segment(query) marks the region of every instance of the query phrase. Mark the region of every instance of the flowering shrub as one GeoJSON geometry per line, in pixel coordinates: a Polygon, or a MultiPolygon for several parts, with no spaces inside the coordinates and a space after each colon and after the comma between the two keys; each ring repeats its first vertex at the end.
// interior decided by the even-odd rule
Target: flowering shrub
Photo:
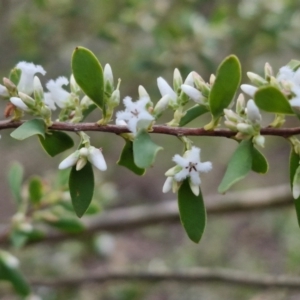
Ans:
{"type": "MultiPolygon", "coordinates": [[[[183,143],[183,153],[174,155],[173,161],[177,164],[166,172],[167,179],[162,186],[162,191],[178,193],[179,212],[183,227],[191,240],[198,243],[203,233],[206,222],[206,213],[201,190],[201,181],[199,173],[207,173],[213,168],[210,161],[200,162],[200,149],[186,136],[195,135],[228,136],[237,141],[237,147],[230,160],[226,171],[217,191],[224,194],[233,184],[242,179],[251,171],[265,174],[268,170],[268,163],[258,147],[264,147],[265,135],[283,135],[291,144],[290,175],[292,190],[296,203],[300,202],[300,142],[294,135],[300,133],[299,129],[282,129],[287,114],[300,118],[300,61],[292,60],[275,75],[270,64],[265,64],[265,77],[250,72],[246,73],[253,85],[241,84],[242,93],[237,96],[235,109],[231,109],[241,81],[241,67],[238,58],[232,55],[224,59],[214,76],[212,74],[208,82],[193,70],[184,81],[178,69],[174,71],[173,88],[161,76],[156,81],[162,98],[154,103],[144,87],[138,86],[139,98],[136,102],[128,96],[123,99],[125,110],[115,112],[115,125],[108,125],[114,118],[114,111],[120,103],[120,79],[116,87],[111,67],[107,64],[103,70],[100,63],[91,51],[82,47],[76,47],[72,57],[72,74],[69,81],[64,76],[47,82],[45,91],[37,74],[45,75],[46,71],[40,66],[25,62],[19,62],[0,86],[0,96],[7,104],[5,116],[12,119],[0,122],[0,129],[16,128],[10,135],[19,141],[36,135],[45,151],[52,157],[74,146],[72,138],[63,131],[74,131],[79,135],[80,141],[76,150],[59,164],[58,169],[72,168],[67,181],[73,210],[79,218],[89,210],[94,191],[94,181],[93,166],[104,172],[108,167],[104,158],[106,149],[98,149],[93,146],[86,132],[90,130],[112,132],[122,136],[126,142],[117,164],[127,168],[138,175],[143,175],[147,169],[153,165],[157,154],[162,148],[151,140],[151,133],[162,133],[176,135],[183,143]],[[203,128],[181,128],[193,120],[205,114],[211,114],[211,121],[203,128]],[[95,108],[102,111],[102,119],[95,124],[82,122],[95,108]],[[173,119],[164,126],[156,125],[159,118],[168,108],[174,112],[173,119]],[[274,121],[266,128],[262,128],[262,118],[260,110],[274,114],[274,121]],[[52,111],[60,109],[58,120],[52,121],[52,111]],[[35,116],[27,121],[22,121],[24,115],[35,116]],[[186,109],[186,105],[192,101],[193,106],[186,109]],[[224,128],[220,128],[224,117],[224,128]],[[252,97],[246,101],[245,95],[252,97]]],[[[12,222],[11,236],[15,243],[22,245],[32,238],[35,231],[29,220],[20,192],[20,168],[15,166],[10,177],[12,191],[18,203],[19,209],[12,222]]],[[[36,178],[30,182],[29,190],[31,205],[35,207],[35,212],[43,222],[55,224],[62,230],[71,231],[82,230],[80,220],[72,218],[66,219],[64,214],[49,215],[40,213],[39,208],[43,206],[42,187],[40,180],[36,178]]],[[[18,270],[16,260],[8,252],[0,251],[0,279],[10,280],[20,294],[27,295],[31,292],[18,270]]],[[[300,218],[299,205],[295,205],[299,220],[300,218]]]]}

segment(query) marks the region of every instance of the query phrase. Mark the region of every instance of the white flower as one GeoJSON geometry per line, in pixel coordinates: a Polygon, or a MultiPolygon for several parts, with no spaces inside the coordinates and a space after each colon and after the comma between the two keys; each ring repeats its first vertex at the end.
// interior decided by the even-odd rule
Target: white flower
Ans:
{"type": "Polygon", "coordinates": [[[62,77],[59,77],[55,80],[50,80],[46,85],[46,86],[49,91],[49,93],[45,93],[45,102],[48,103],[49,107],[53,106],[53,101],[58,107],[63,108],[67,105],[71,94],[62,88],[63,85],[68,85],[69,83],[68,79],[66,77],[60,76],[62,77]]]}
{"type": "Polygon", "coordinates": [[[252,97],[253,97],[255,93],[258,89],[257,87],[247,84],[242,84],[241,87],[242,91],[252,97]]]}
{"type": "Polygon", "coordinates": [[[248,119],[254,124],[259,124],[261,121],[261,116],[258,108],[255,103],[251,98],[247,103],[247,106],[246,111],[248,119]]]}
{"type": "Polygon", "coordinates": [[[193,71],[189,73],[184,82],[185,85],[188,85],[194,87],[194,74],[195,72],[193,71]]]}
{"type": "Polygon", "coordinates": [[[201,183],[199,173],[202,172],[206,173],[212,169],[212,162],[200,162],[200,155],[201,149],[197,147],[193,146],[191,150],[186,151],[183,156],[177,154],[173,157],[173,161],[178,165],[172,168],[168,171],[170,175],[165,182],[163,189],[164,193],[169,191],[174,185],[174,181],[181,182],[185,179],[189,177],[190,179],[190,185],[191,189],[196,196],[199,195],[199,190],[200,192],[199,186],[201,183]]]}
{"type": "Polygon", "coordinates": [[[19,62],[16,66],[16,68],[20,69],[22,71],[21,76],[19,82],[17,86],[18,90],[29,95],[32,94],[33,90],[33,80],[34,76],[36,73],[40,73],[45,76],[46,72],[41,65],[35,65],[32,63],[25,62],[23,61],[24,62],[19,62]]]}
{"type": "Polygon", "coordinates": [[[125,111],[121,111],[117,112],[116,116],[117,118],[116,123],[122,121],[120,120],[126,121],[128,128],[132,133],[136,134],[138,130],[144,128],[144,129],[148,128],[151,123],[154,119],[154,117],[147,111],[146,106],[149,101],[149,97],[144,97],[134,103],[130,97],[125,97],[123,101],[125,106],[125,111]]]}
{"type": "Polygon", "coordinates": [[[193,87],[189,85],[185,84],[184,83],[181,87],[182,91],[186,94],[194,101],[199,104],[203,104],[204,103],[203,99],[204,97],[200,91],[193,87]]]}
{"type": "Polygon", "coordinates": [[[76,169],[77,171],[83,168],[88,160],[89,161],[97,168],[102,171],[105,171],[107,168],[107,166],[101,150],[96,148],[92,146],[88,147],[84,147],[76,151],[63,160],[59,165],[58,169],[65,169],[75,165],[76,163],[76,169]]]}
{"type": "Polygon", "coordinates": [[[166,95],[168,95],[170,99],[171,103],[175,104],[177,100],[177,94],[175,92],[166,81],[166,80],[161,77],[160,76],[157,80],[157,84],[162,97],[166,95]]]}

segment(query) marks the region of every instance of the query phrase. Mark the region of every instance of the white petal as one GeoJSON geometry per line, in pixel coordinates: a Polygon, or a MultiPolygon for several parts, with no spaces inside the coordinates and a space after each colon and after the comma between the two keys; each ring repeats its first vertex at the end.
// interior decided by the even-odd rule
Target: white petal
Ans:
{"type": "Polygon", "coordinates": [[[211,171],[212,167],[212,163],[210,162],[205,162],[201,163],[198,163],[196,167],[197,171],[206,173],[210,171],[211,171]]]}
{"type": "Polygon", "coordinates": [[[122,119],[116,119],[115,123],[117,124],[115,125],[123,126],[127,126],[127,123],[122,119]]]}
{"type": "Polygon", "coordinates": [[[174,179],[179,182],[183,181],[184,179],[188,177],[190,173],[189,172],[187,168],[183,168],[181,171],[174,175],[174,179]]]}
{"type": "Polygon", "coordinates": [[[184,158],[181,156],[177,154],[173,157],[173,160],[175,163],[183,168],[187,167],[189,165],[189,161],[185,158],[184,158]]]}
{"type": "Polygon", "coordinates": [[[160,92],[162,96],[169,95],[170,98],[175,102],[177,100],[177,96],[175,92],[166,81],[166,80],[161,77],[160,76],[157,80],[157,84],[160,92]]]}
{"type": "Polygon", "coordinates": [[[20,98],[16,97],[11,97],[10,100],[11,103],[17,107],[25,111],[28,111],[28,107],[20,98]]]}
{"type": "Polygon", "coordinates": [[[200,185],[201,183],[200,177],[198,172],[193,170],[192,170],[189,175],[190,175],[190,179],[193,184],[196,185],[200,185]]]}
{"type": "Polygon", "coordinates": [[[191,180],[190,179],[189,184],[191,189],[194,194],[194,195],[198,196],[200,192],[200,190],[199,185],[197,185],[193,184],[191,180]]]}
{"type": "Polygon", "coordinates": [[[127,109],[131,110],[134,106],[133,101],[132,103],[132,98],[128,96],[124,98],[123,101],[124,104],[126,108],[127,109]]]}
{"type": "Polygon", "coordinates": [[[105,171],[107,168],[107,166],[103,155],[101,150],[100,150],[96,148],[91,146],[89,149],[89,154],[88,158],[91,163],[97,168],[102,171],[105,171]]]}
{"type": "Polygon", "coordinates": [[[130,118],[128,121],[127,125],[129,130],[135,135],[136,135],[137,131],[137,125],[138,119],[136,118],[130,118]]]}
{"type": "Polygon", "coordinates": [[[253,97],[255,93],[258,89],[257,87],[247,84],[242,84],[241,87],[242,91],[252,97],[253,97]]]}
{"type": "Polygon", "coordinates": [[[247,116],[249,120],[253,123],[260,123],[261,121],[261,116],[258,108],[255,103],[251,98],[247,103],[247,116]]]}
{"type": "Polygon", "coordinates": [[[68,85],[69,82],[67,78],[65,77],[60,77],[55,80],[50,80],[46,85],[46,86],[49,91],[54,102],[61,108],[63,108],[67,103],[69,99],[70,93],[63,89],[62,86],[64,85],[68,85]]]}
{"type": "Polygon", "coordinates": [[[189,162],[196,163],[200,162],[200,155],[201,149],[197,147],[194,146],[190,149],[192,150],[186,151],[185,155],[184,155],[189,162]]]}
{"type": "Polygon", "coordinates": [[[51,93],[47,92],[48,93],[44,93],[44,99],[45,103],[50,109],[54,111],[55,110],[56,110],[55,102],[53,100],[51,96],[51,93]]]}
{"type": "Polygon", "coordinates": [[[167,177],[167,178],[163,186],[162,192],[165,193],[169,192],[172,188],[173,180],[173,178],[171,177],[167,177]]]}
{"type": "Polygon", "coordinates": [[[59,164],[58,168],[61,169],[65,169],[70,167],[76,164],[77,161],[79,156],[79,152],[77,151],[73,153],[66,158],[59,164]]]}
{"type": "Polygon", "coordinates": [[[200,91],[199,91],[195,88],[191,86],[187,85],[183,84],[185,85],[181,85],[181,88],[185,94],[186,94],[194,101],[199,104],[203,104],[203,98],[204,98],[200,91]]]}

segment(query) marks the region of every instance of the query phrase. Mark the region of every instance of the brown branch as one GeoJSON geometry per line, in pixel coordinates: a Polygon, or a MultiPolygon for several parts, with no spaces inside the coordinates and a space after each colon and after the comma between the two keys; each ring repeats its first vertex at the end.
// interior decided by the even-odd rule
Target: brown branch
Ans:
{"type": "MultiPolygon", "coordinates": [[[[47,233],[44,239],[30,243],[55,243],[63,241],[67,239],[82,238],[87,238],[100,231],[116,232],[135,229],[164,222],[174,223],[179,222],[178,208],[177,201],[173,200],[156,204],[144,205],[127,208],[108,210],[93,219],[89,219],[85,220],[86,228],[84,232],[76,234],[68,234],[60,232],[56,232],[52,231],[47,233]]],[[[259,210],[289,206],[293,204],[293,199],[288,184],[280,186],[256,189],[240,192],[232,192],[225,195],[215,195],[206,197],[205,200],[207,212],[211,215],[259,210]]],[[[2,236],[2,238],[0,233],[0,245],[7,244],[8,240],[8,235],[2,236]]]]}
{"type": "MultiPolygon", "coordinates": [[[[178,136],[209,136],[232,137],[236,135],[236,132],[231,131],[227,129],[218,129],[207,131],[203,128],[194,128],[172,127],[167,126],[163,125],[154,125],[151,133],[164,134],[178,136]]],[[[95,123],[83,123],[73,124],[61,122],[54,122],[52,126],[48,128],[53,130],[70,131],[76,132],[81,131],[91,131],[108,132],[118,134],[126,133],[130,132],[126,126],[108,125],[98,125],[95,123]]],[[[300,126],[295,128],[265,128],[260,130],[262,135],[276,136],[280,136],[286,138],[290,136],[300,134],[300,126]]],[[[7,129],[16,128],[23,124],[26,121],[0,121],[0,130],[7,129]]]]}
{"type": "Polygon", "coordinates": [[[34,279],[30,280],[30,283],[35,286],[42,286],[59,288],[76,287],[89,283],[99,283],[119,281],[138,281],[149,282],[170,281],[174,281],[178,283],[216,283],[227,284],[238,286],[244,286],[258,288],[281,288],[300,289],[300,277],[295,277],[284,275],[254,274],[236,270],[217,268],[197,268],[192,270],[180,271],[133,271],[129,270],[109,271],[94,274],[75,277],[47,280],[34,279]]]}

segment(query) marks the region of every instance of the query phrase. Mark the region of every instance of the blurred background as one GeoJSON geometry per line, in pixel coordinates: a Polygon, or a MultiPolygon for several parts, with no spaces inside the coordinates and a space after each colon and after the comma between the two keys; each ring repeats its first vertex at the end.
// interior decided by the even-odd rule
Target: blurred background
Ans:
{"type": "MultiPolygon", "coordinates": [[[[231,1],[213,0],[159,0],[149,1],[143,0],[87,1],[71,0],[0,0],[0,77],[7,76],[11,68],[23,60],[42,65],[47,71],[44,82],[62,76],[70,76],[70,57],[75,46],[83,46],[92,50],[103,65],[108,62],[112,67],[116,79],[121,77],[121,97],[130,96],[136,99],[138,86],[143,84],[155,103],[160,98],[155,79],[161,76],[171,83],[174,69],[178,67],[184,77],[194,69],[207,81],[218,65],[228,54],[236,54],[242,62],[244,84],[248,82],[245,72],[252,71],[262,75],[265,62],[269,62],[276,71],[291,59],[299,59],[300,45],[300,8],[297,0],[235,0],[231,1]]],[[[171,225],[165,224],[131,230],[117,234],[102,233],[87,242],[74,241],[52,246],[37,245],[13,253],[22,261],[21,267],[25,274],[31,277],[51,278],[116,267],[127,267],[143,269],[160,268],[181,269],[200,266],[207,267],[227,267],[250,272],[299,275],[300,251],[300,231],[292,207],[278,210],[208,217],[207,228],[199,246],[189,241],[179,223],[171,225]]],[[[142,177],[137,177],[124,168],[116,165],[124,140],[109,133],[91,134],[93,146],[102,147],[109,169],[104,173],[98,174],[99,188],[108,197],[103,203],[103,215],[109,209],[162,202],[176,198],[171,193],[166,195],[161,193],[165,171],[173,165],[171,159],[174,154],[181,152],[181,144],[175,137],[153,136],[154,141],[164,147],[164,151],[158,154],[157,163],[142,177]]],[[[277,291],[204,284],[177,284],[164,282],[155,284],[115,283],[102,285],[92,284],[75,288],[37,288],[36,293],[46,300],[67,299],[167,300],[192,299],[262,299],[299,299],[300,294],[289,290],[277,291]]],[[[40,149],[38,141],[32,138],[21,143],[11,139],[8,130],[1,133],[0,152],[0,224],[8,223],[15,210],[6,179],[10,163],[16,159],[24,166],[26,179],[35,174],[42,176],[52,176],[66,153],[52,159],[40,149]]],[[[288,166],[289,144],[279,138],[269,137],[263,150],[270,163],[269,173],[265,175],[251,174],[244,180],[234,186],[235,190],[274,186],[288,182],[288,166]]],[[[202,188],[204,196],[215,194],[236,143],[225,138],[200,137],[192,139],[202,150],[202,161],[213,161],[214,170],[204,176],[202,188]]],[[[0,283],[0,299],[14,299],[6,285],[2,292],[0,283]]],[[[207,123],[208,119],[204,117],[190,125],[200,127],[207,123]]],[[[98,120],[101,116],[95,112],[89,120],[98,120]]],[[[169,115],[162,118],[161,123],[171,120],[169,115]]],[[[287,125],[293,126],[294,121],[288,120],[287,125]]],[[[2,112],[6,104],[1,102],[2,112]]]]}

